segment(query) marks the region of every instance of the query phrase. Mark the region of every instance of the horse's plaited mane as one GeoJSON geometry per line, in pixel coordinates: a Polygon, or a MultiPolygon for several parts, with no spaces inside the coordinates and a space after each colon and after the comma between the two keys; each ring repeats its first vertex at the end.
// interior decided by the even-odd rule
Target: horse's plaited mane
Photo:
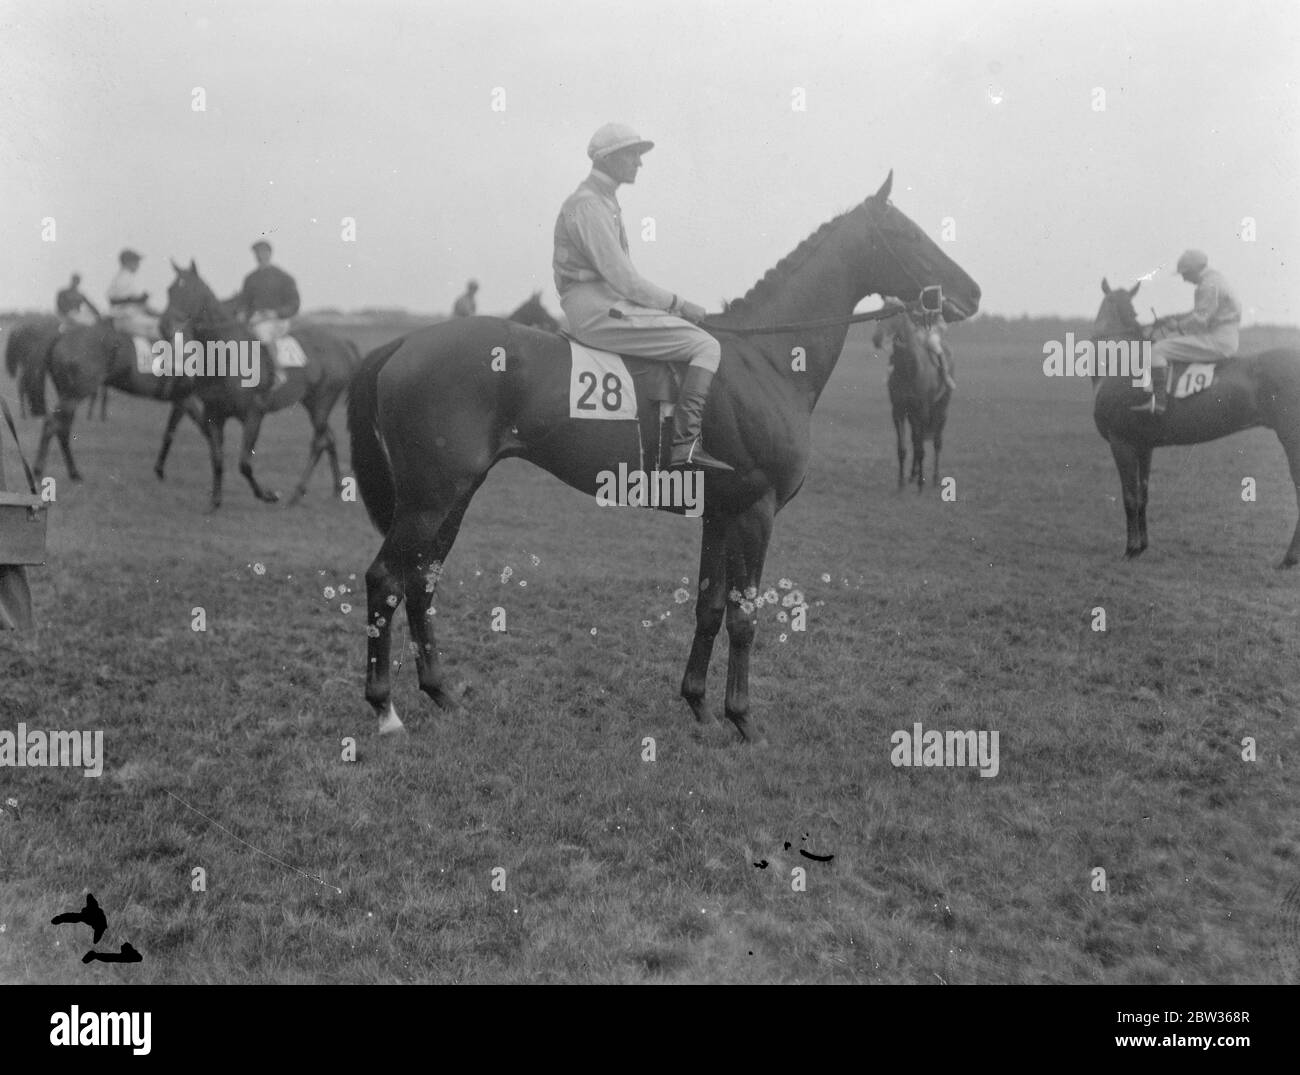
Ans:
{"type": "Polygon", "coordinates": [[[778,285],[804,264],[844,219],[862,206],[858,205],[839,214],[819,227],[773,267],[740,298],[730,301],[725,308],[726,313],[744,313],[751,309],[754,303],[770,298],[778,285]]]}

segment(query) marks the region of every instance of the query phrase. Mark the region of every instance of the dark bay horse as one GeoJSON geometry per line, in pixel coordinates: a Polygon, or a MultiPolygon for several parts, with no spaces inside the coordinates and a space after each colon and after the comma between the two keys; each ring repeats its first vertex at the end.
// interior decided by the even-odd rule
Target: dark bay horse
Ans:
{"type": "MultiPolygon", "coordinates": [[[[454,708],[464,689],[447,681],[439,662],[430,610],[437,582],[470,501],[494,464],[510,457],[526,458],[582,492],[595,492],[601,471],[623,463],[638,468],[638,447],[620,447],[619,422],[570,420],[570,349],[566,339],[494,318],[473,317],[436,324],[371,352],[351,386],[348,409],[353,465],[366,508],[385,539],[366,576],[368,603],[366,697],[387,733],[403,727],[391,702],[390,633],[397,606],[405,599],[420,688],[443,708],[454,708]]],[[[979,286],[889,200],[892,173],[876,194],[821,227],[710,326],[722,340],[722,357],[703,420],[709,450],[736,469],[704,476],[703,524],[695,636],[680,692],[700,722],[706,720],[705,684],[713,643],[725,615],[731,644],[724,711],[744,739],[750,738],[748,672],[756,619],[749,597],[759,588],[775,514],[797,494],[809,469],[811,413],[840,355],[854,306],[867,295],[879,293],[915,300],[928,285],[942,286],[944,316],[954,321],[978,309],[979,286]],[[759,329],[762,335],[739,335],[744,328],[759,329]]]]}
{"type": "Polygon", "coordinates": [[[508,321],[539,328],[549,332],[557,332],[560,327],[559,323],[546,309],[541,300],[541,291],[535,291],[527,300],[508,315],[508,321]]]}
{"type": "MultiPolygon", "coordinates": [[[[62,318],[46,315],[25,319],[12,327],[6,344],[5,365],[10,376],[17,378],[21,415],[26,417],[32,387],[47,375],[46,365],[51,347],[65,328],[62,318]]],[[[103,383],[98,394],[101,421],[107,421],[108,384],[103,383]]],[[[95,399],[91,399],[89,413],[93,415],[95,399]]],[[[98,318],[98,324],[104,324],[103,318],[98,318]]]]}
{"type": "Polygon", "coordinates": [[[29,386],[34,378],[44,379],[45,373],[45,364],[49,351],[62,329],[60,318],[53,316],[38,316],[24,319],[16,323],[9,329],[5,349],[5,366],[9,376],[16,378],[22,417],[27,417],[27,402],[30,392],[29,386]]]}
{"type": "Polygon", "coordinates": [[[104,320],[94,325],[71,327],[57,333],[37,365],[30,366],[22,381],[24,398],[32,415],[45,418],[33,470],[40,477],[44,472],[51,440],[57,438],[72,481],[82,480],[71,451],[70,433],[79,401],[94,398],[107,386],[127,393],[178,405],[203,429],[199,405],[188,398],[194,384],[182,378],[158,378],[149,370],[141,370],[132,338],[104,320]],[[47,373],[59,399],[52,412],[47,410],[45,381],[47,373]]]}
{"type": "MultiPolygon", "coordinates": [[[[880,323],[873,337],[873,346],[879,348],[885,339],[892,338],[891,370],[887,383],[895,432],[898,464],[898,487],[901,491],[909,481],[915,481],[919,492],[924,490],[924,441],[929,440],[934,444],[933,481],[939,481],[939,459],[951,394],[926,343],[927,328],[916,323],[905,306],[894,317],[880,323]],[[906,442],[909,428],[912,442],[912,464],[909,477],[905,480],[906,442]]],[[[949,346],[943,342],[944,352],[951,362],[949,346]]]]}
{"type": "MultiPolygon", "coordinates": [[[[1300,350],[1281,347],[1258,355],[1238,357],[1217,363],[1211,387],[1179,401],[1171,399],[1163,416],[1131,409],[1149,397],[1131,386],[1131,376],[1093,377],[1095,394],[1094,417],[1098,432],[1109,444],[1120,475],[1127,525],[1126,558],[1138,557],[1148,546],[1146,515],[1152,451],[1159,446],[1203,443],[1260,425],[1272,429],[1282,443],[1300,507],[1300,350]]],[[[1132,300],[1141,285],[1113,289],[1102,279],[1103,300],[1093,326],[1093,341],[1142,341],[1147,330],[1139,324],[1132,300]]],[[[1291,567],[1300,562],[1300,520],[1294,534],[1279,567],[1291,567]]]]}
{"type": "Polygon", "coordinates": [[[221,504],[224,461],[224,424],[231,418],[239,420],[243,427],[239,469],[257,498],[265,502],[278,502],[279,494],[261,486],[254,475],[252,461],[263,417],[299,402],[309,414],[313,432],[308,461],[289,503],[296,503],[305,494],[310,477],[322,454],[328,453],[336,496],[343,489],[335,439],[329,427],[329,416],[362,361],[355,343],[308,323],[295,323],[292,334],[307,357],[306,367],[285,369],[286,381],[268,390],[264,387],[275,374],[270,360],[246,324],[236,319],[201,278],[193,261],[188,269],[172,263],[176,276],[168,291],[168,305],[159,321],[162,338],[170,342],[179,331],[185,340],[207,345],[247,344],[256,357],[257,383],[246,387],[238,376],[205,376],[197,378],[194,394],[202,405],[203,419],[209,440],[213,478],[210,509],[216,510],[221,504]]]}

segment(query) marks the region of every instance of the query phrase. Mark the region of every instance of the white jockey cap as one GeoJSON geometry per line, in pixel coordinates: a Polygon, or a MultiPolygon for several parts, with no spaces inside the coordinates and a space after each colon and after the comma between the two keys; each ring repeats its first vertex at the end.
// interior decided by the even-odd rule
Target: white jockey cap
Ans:
{"type": "Polygon", "coordinates": [[[617,151],[631,147],[637,147],[641,153],[653,148],[654,142],[642,138],[629,126],[618,123],[608,123],[599,128],[592,137],[588,145],[587,154],[592,161],[597,161],[617,151]]]}
{"type": "Polygon", "coordinates": [[[1208,266],[1208,257],[1202,250],[1188,249],[1179,258],[1176,267],[1176,272],[1180,275],[1200,271],[1208,266]]]}

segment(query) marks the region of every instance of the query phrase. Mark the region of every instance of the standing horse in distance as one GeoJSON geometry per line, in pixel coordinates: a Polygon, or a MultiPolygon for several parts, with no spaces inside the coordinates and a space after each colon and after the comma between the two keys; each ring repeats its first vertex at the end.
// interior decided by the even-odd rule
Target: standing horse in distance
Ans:
{"type": "Polygon", "coordinates": [[[561,325],[546,309],[541,300],[541,290],[534,292],[527,300],[508,315],[508,320],[517,323],[538,328],[548,332],[555,333],[559,331],[561,325]]]}
{"type": "Polygon", "coordinates": [[[231,418],[239,420],[243,427],[239,469],[257,498],[267,503],[279,501],[279,494],[260,485],[253,472],[252,460],[264,415],[300,403],[308,413],[313,432],[308,461],[289,503],[297,503],[306,493],[308,481],[322,454],[328,453],[336,496],[343,488],[335,438],[329,427],[329,416],[362,361],[355,343],[308,323],[295,324],[293,334],[307,357],[306,367],[285,369],[285,381],[268,391],[263,387],[275,374],[270,359],[246,324],[236,319],[201,278],[193,261],[188,269],[172,263],[176,276],[168,291],[168,304],[160,319],[160,334],[169,342],[178,331],[189,342],[223,345],[246,343],[256,357],[257,381],[253,386],[244,385],[239,376],[199,376],[194,391],[203,408],[203,419],[209,442],[212,467],[211,511],[221,506],[224,463],[224,424],[231,418]]]}
{"type": "MultiPolygon", "coordinates": [[[[891,368],[887,383],[895,432],[898,464],[898,490],[902,490],[909,481],[915,481],[919,493],[925,488],[924,470],[925,440],[931,440],[934,446],[933,479],[937,485],[939,478],[939,459],[951,395],[926,342],[926,329],[916,324],[907,308],[903,307],[892,318],[881,322],[873,336],[873,346],[879,348],[885,339],[892,337],[891,368]],[[912,464],[909,477],[905,480],[906,442],[909,428],[912,442],[912,464]]],[[[951,365],[951,353],[945,340],[941,346],[951,365]]]]}
{"type": "MultiPolygon", "coordinates": [[[[368,356],[350,389],[348,413],[353,465],[365,506],[384,541],[366,576],[368,608],[366,698],[379,718],[381,734],[403,727],[391,701],[391,631],[396,609],[404,597],[421,689],[443,708],[454,708],[464,689],[448,681],[440,664],[430,611],[439,578],[472,497],[496,462],[513,457],[526,459],[585,493],[596,493],[602,471],[620,464],[640,468],[640,439],[619,429],[625,422],[570,420],[570,345],[561,337],[481,316],[444,322],[377,349],[368,356]]],[[[958,320],[977,311],[981,289],[922,230],[889,202],[892,172],[878,192],[817,230],[708,327],[722,339],[721,362],[703,420],[710,451],[736,469],[703,475],[704,506],[695,635],[680,692],[699,721],[706,721],[705,682],[714,641],[725,615],[731,643],[724,712],[743,738],[750,739],[748,673],[756,622],[752,597],[759,587],[775,515],[796,495],[809,470],[811,413],[838,360],[856,304],[870,293],[915,300],[927,286],[942,286],[944,317],[958,320]]]]}
{"type": "MultiPolygon", "coordinates": [[[[1256,355],[1237,357],[1217,362],[1211,386],[1180,401],[1171,399],[1163,416],[1132,410],[1147,397],[1132,385],[1130,376],[1092,377],[1095,392],[1094,419],[1099,433],[1109,443],[1120,477],[1127,523],[1126,559],[1137,557],[1148,547],[1146,514],[1152,453],[1157,446],[1199,444],[1262,425],[1275,431],[1287,458],[1300,509],[1300,349],[1279,348],[1256,355]]],[[[1142,282],[1129,289],[1113,288],[1102,278],[1103,299],[1093,326],[1094,344],[1103,341],[1140,342],[1147,338],[1147,329],[1139,323],[1132,301],[1142,282]]],[[[1280,566],[1285,569],[1300,563],[1300,519],[1280,566]]]]}

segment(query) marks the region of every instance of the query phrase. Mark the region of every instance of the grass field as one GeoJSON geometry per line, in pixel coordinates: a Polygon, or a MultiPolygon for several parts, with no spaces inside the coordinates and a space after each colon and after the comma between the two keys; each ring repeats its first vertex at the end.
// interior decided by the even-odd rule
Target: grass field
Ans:
{"type": "MultiPolygon", "coordinates": [[[[435,604],[447,666],[474,684],[467,714],[444,717],[418,692],[411,660],[396,675],[395,701],[411,735],[379,741],[364,697],[364,574],[380,543],[360,504],[332,499],[324,466],[301,507],[257,504],[238,475],[228,433],[226,505],[206,516],[207,454],[193,428],[180,433],[165,485],[150,472],[166,411],[115,394],[107,424],[78,418],[74,446],[87,481],[74,488],[55,455],[49,567],[30,572],[40,629],[33,636],[0,635],[0,729],[103,729],[106,760],[100,780],[69,769],[0,768],[0,800],[17,797],[22,816],[0,815],[0,982],[1276,982],[1300,980],[1296,928],[1283,903],[1300,881],[1300,654],[1300,571],[1274,571],[1295,525],[1295,499],[1279,444],[1266,430],[1155,454],[1148,553],[1127,564],[1117,475],[1092,422],[1088,384],[1043,378],[1040,347],[965,343],[953,332],[961,388],[951,411],[941,473],[956,479],[956,501],[897,492],[883,368],[855,334],[814,418],[814,467],[800,495],[777,520],[765,581],[791,580],[810,603],[807,632],[790,632],[764,607],[750,690],[769,748],[742,747],[724,726],[697,727],[677,694],[694,618],[673,592],[694,585],[699,522],[602,507],[518,461],[500,465],[473,502],[435,604]],[[892,766],[891,733],[913,726],[999,731],[1000,772],[892,766]],[[81,964],[90,931],[49,922],[90,890],[110,917],[102,952],[129,940],[145,957],[139,965],[81,964]],[[1244,476],[1257,479],[1258,502],[1241,501],[1244,476]],[[508,632],[490,630],[494,607],[506,609],[508,632]],[[195,606],[206,610],[207,632],[190,630],[195,606]],[[792,890],[792,868],[806,868],[806,891],[792,890]],[[1257,761],[1242,760],[1242,738],[1256,740],[1257,761]],[[356,738],[356,762],[342,760],[344,737],[356,738]],[[193,868],[206,870],[206,891],[192,892],[193,868]]],[[[266,421],[257,460],[259,476],[287,492],[306,457],[308,423],[297,410],[266,421]]],[[[719,704],[727,649],[720,635],[709,689],[719,704]]],[[[19,429],[30,453],[39,425],[29,418],[19,429]]]]}

